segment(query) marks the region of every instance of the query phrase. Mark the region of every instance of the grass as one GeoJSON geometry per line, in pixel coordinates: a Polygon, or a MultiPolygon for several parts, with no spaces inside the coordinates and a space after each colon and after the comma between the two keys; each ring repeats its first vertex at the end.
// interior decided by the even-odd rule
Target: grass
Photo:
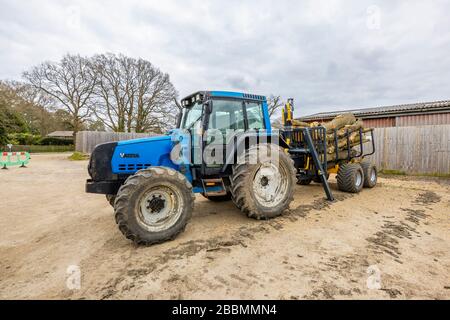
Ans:
{"type": "Polygon", "coordinates": [[[403,171],[398,170],[384,169],[379,173],[386,175],[390,175],[407,176],[426,177],[446,178],[450,178],[450,173],[446,174],[438,173],[407,173],[403,171]]]}
{"type": "Polygon", "coordinates": [[[382,170],[381,171],[382,174],[391,175],[407,175],[406,172],[398,170],[384,169],[382,170]]]}
{"type": "Polygon", "coordinates": [[[90,155],[75,151],[72,155],[68,157],[69,160],[74,161],[88,160],[90,155]]]}

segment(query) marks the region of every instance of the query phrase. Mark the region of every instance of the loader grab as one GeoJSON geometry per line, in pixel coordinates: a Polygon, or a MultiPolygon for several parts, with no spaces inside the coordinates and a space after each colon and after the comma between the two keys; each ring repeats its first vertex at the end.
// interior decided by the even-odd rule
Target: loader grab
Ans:
{"type": "Polygon", "coordinates": [[[337,173],[338,188],[343,191],[357,193],[364,187],[375,187],[377,175],[376,167],[363,159],[374,152],[373,130],[365,128],[353,118],[339,118],[335,122],[323,125],[301,123],[293,119],[293,100],[289,99],[283,112],[283,127],[280,131],[271,128],[266,98],[259,95],[220,91],[201,91],[182,99],[183,110],[178,119],[177,128],[163,136],[101,144],[96,147],[91,155],[88,171],[91,178],[86,183],[86,192],[104,194],[114,210],[116,222],[123,235],[138,244],[152,244],[170,240],[183,231],[191,216],[196,192],[213,201],[227,201],[231,199],[238,208],[249,217],[257,219],[269,219],[281,215],[293,201],[295,184],[306,185],[314,181],[322,184],[328,200],[333,201],[334,197],[327,181],[330,173],[337,173]],[[368,153],[365,147],[370,140],[372,145],[368,153]]]}

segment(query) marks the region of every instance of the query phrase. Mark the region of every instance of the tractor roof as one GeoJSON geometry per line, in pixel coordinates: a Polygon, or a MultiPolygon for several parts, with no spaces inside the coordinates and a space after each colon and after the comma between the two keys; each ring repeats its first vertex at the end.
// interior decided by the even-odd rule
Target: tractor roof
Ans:
{"type": "Polygon", "coordinates": [[[183,106],[190,105],[194,102],[199,101],[205,101],[210,97],[214,97],[233,98],[250,100],[261,101],[266,101],[266,97],[261,95],[250,94],[237,92],[219,91],[199,91],[186,97],[181,101],[183,106]]]}

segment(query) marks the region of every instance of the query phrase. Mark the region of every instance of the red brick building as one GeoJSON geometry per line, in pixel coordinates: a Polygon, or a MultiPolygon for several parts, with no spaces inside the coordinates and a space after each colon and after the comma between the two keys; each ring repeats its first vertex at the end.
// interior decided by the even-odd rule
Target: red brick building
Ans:
{"type": "Polygon", "coordinates": [[[343,110],[332,112],[319,113],[299,118],[300,121],[311,122],[317,121],[321,122],[328,121],[340,114],[347,112],[351,112],[358,118],[363,119],[366,127],[393,127],[410,126],[429,125],[450,124],[450,100],[441,101],[389,106],[372,108],[348,110],[343,110]]]}

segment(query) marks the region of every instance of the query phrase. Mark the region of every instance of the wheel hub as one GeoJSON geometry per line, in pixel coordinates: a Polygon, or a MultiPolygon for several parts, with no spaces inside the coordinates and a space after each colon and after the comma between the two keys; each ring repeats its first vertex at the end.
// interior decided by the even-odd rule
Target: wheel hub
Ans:
{"type": "Polygon", "coordinates": [[[148,208],[151,212],[152,213],[159,213],[165,206],[165,201],[166,200],[162,199],[162,195],[153,195],[152,198],[147,201],[148,203],[147,210],[148,208]]]}
{"type": "Polygon", "coordinates": [[[172,226],[177,220],[183,209],[183,201],[181,195],[178,191],[167,184],[167,186],[165,185],[156,186],[150,189],[143,195],[139,201],[138,216],[138,222],[149,231],[154,232],[165,230],[172,226]]]}
{"type": "Polygon", "coordinates": [[[261,182],[261,186],[266,187],[269,183],[269,178],[265,176],[264,175],[261,179],[260,184],[261,182]]]}
{"type": "Polygon", "coordinates": [[[263,205],[267,207],[272,207],[278,205],[282,200],[286,192],[287,184],[287,176],[286,172],[283,168],[276,165],[272,163],[266,163],[261,165],[254,178],[253,187],[254,194],[257,200],[263,205]]]}
{"type": "Polygon", "coordinates": [[[358,188],[360,186],[363,180],[363,179],[360,172],[357,172],[356,175],[356,180],[355,184],[358,188]]]}
{"type": "Polygon", "coordinates": [[[376,178],[376,174],[375,170],[372,170],[370,178],[371,182],[375,182],[376,178]]]}

